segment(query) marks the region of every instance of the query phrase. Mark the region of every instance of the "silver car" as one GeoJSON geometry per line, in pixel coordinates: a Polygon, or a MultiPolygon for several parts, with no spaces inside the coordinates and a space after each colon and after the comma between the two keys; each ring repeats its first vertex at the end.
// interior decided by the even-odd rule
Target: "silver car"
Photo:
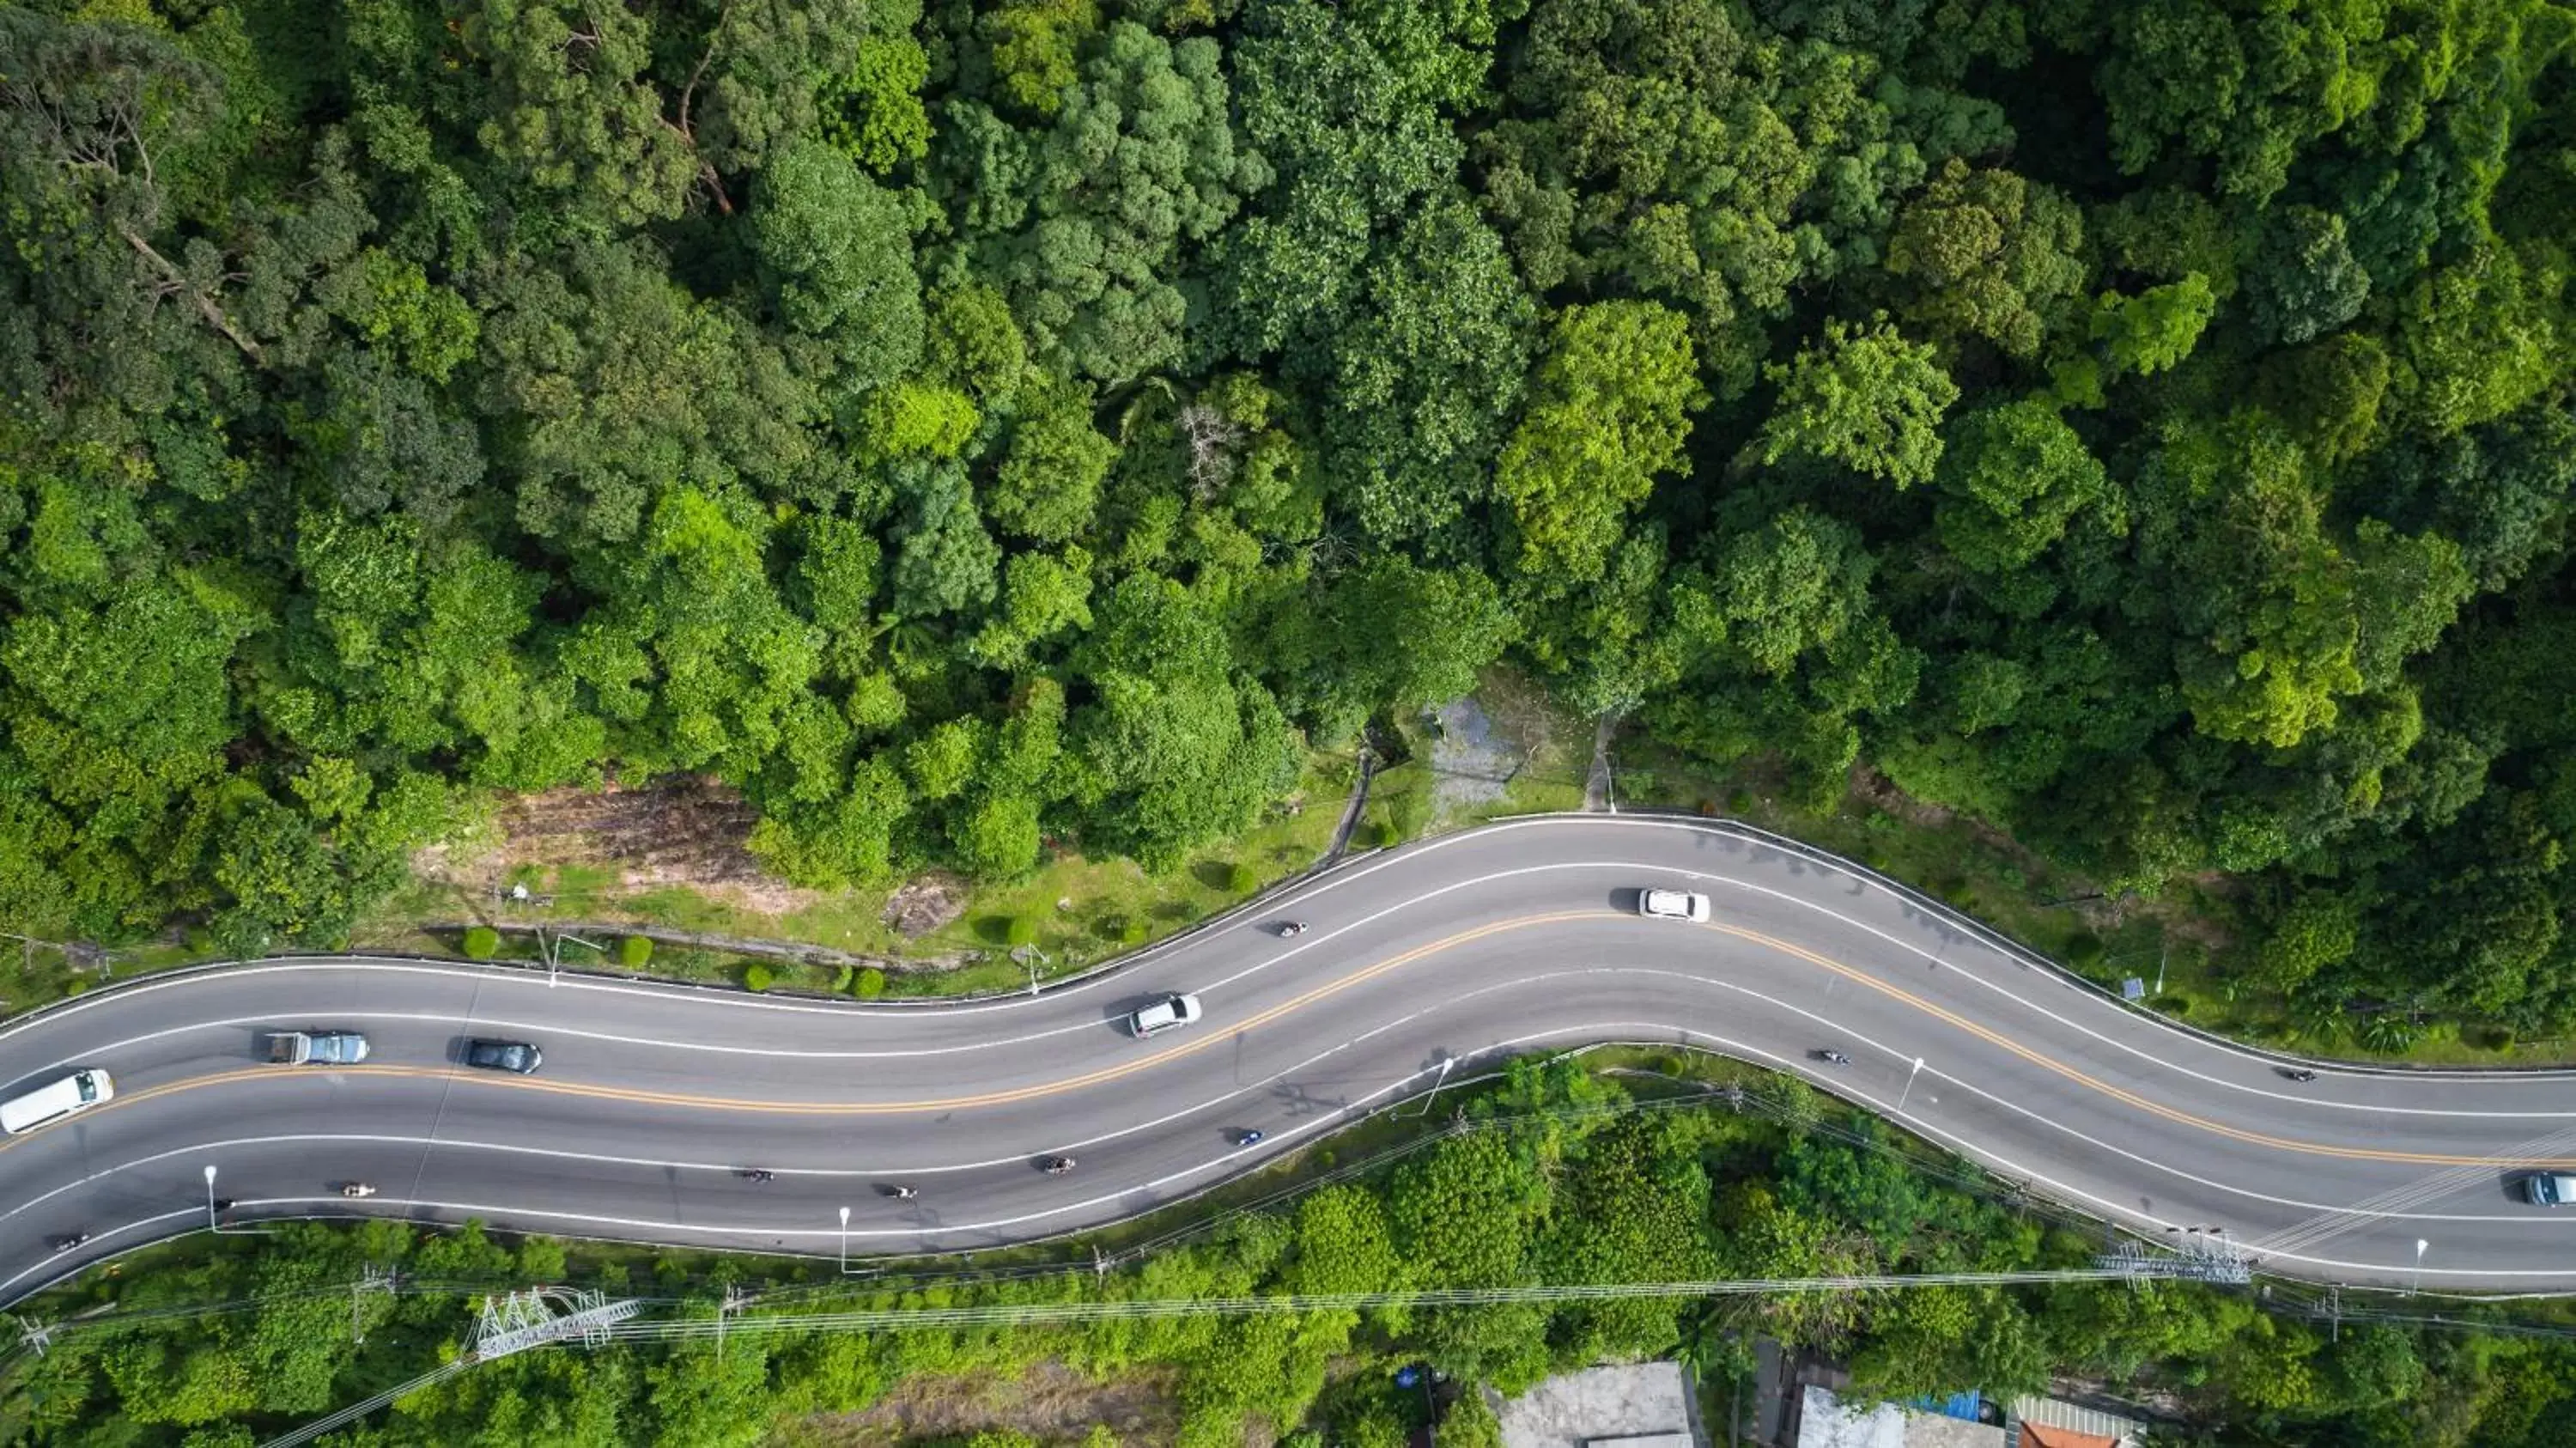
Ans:
{"type": "Polygon", "coordinates": [[[2576,1203],[2576,1174],[2543,1172],[2532,1174],[2524,1179],[2523,1186],[2526,1199],[2534,1205],[2548,1207],[2576,1203]]]}

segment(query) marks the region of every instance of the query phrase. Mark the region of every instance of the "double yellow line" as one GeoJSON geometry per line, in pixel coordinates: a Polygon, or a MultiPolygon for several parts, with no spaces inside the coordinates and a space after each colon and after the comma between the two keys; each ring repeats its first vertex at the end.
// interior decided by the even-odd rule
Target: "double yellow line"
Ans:
{"type": "MultiPolygon", "coordinates": [[[[2443,1166],[2502,1164],[2494,1157],[2339,1147],[2237,1128],[2154,1101],[2090,1075],[2058,1059],[1905,990],[1809,950],[1753,931],[1718,923],[1711,927],[1725,934],[1774,949],[1876,991],[2051,1072],[2153,1116],[2241,1142],[2286,1151],[2346,1159],[2443,1166]]],[[[2554,1159],[2526,1164],[2554,1167],[2576,1165],[2576,1161],[2554,1159]]]]}
{"type": "MultiPolygon", "coordinates": [[[[1170,1047],[1057,1081],[995,1091],[910,1101],[866,1103],[783,1102],[772,1099],[720,1097],[542,1079],[493,1077],[454,1069],[391,1065],[364,1067],[367,1075],[460,1080],[495,1088],[539,1091],[578,1098],[779,1116],[877,1116],[930,1113],[1007,1105],[1102,1085],[1220,1045],[1334,995],[1427,957],[1508,932],[1583,919],[1627,918],[1615,911],[1583,910],[1546,913],[1488,923],[1403,952],[1324,984],[1217,1032],[1197,1033],[1170,1047]]],[[[1743,927],[1714,922],[1705,928],[1782,953],[1888,997],[2080,1086],[2162,1119],[2248,1144],[2307,1155],[2431,1166],[2476,1166],[2496,1163],[2492,1157],[2332,1146],[2238,1128],[2174,1108],[2087,1074],[2068,1063],[1888,982],[1818,953],[1743,927]]],[[[262,1066],[192,1078],[118,1096],[95,1110],[106,1111],[191,1090],[242,1082],[295,1080],[301,1072],[262,1066]]],[[[2556,1159],[2534,1164],[2558,1168],[2576,1166],[2576,1160],[2556,1159]]],[[[1,1152],[25,1138],[0,1139],[1,1152]]]]}

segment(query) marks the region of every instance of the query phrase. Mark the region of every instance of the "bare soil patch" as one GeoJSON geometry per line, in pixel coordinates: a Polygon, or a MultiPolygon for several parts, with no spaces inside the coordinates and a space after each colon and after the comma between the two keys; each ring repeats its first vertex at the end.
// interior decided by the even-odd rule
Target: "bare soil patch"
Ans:
{"type": "Polygon", "coordinates": [[[507,798],[491,822],[499,839],[478,848],[444,847],[423,852],[414,862],[420,877],[477,892],[500,888],[516,870],[569,866],[614,868],[617,888],[639,890],[682,885],[747,910],[777,916],[805,907],[818,898],[767,873],[745,847],[758,813],[739,793],[709,778],[681,775],[632,786],[612,782],[598,789],[564,788],[507,798]]]}
{"type": "MultiPolygon", "coordinates": [[[[965,913],[971,898],[971,886],[961,877],[945,871],[929,871],[908,881],[891,893],[880,916],[884,923],[908,940],[920,938],[956,920],[965,913]]],[[[1067,907],[1060,901],[1058,909],[1067,907]]]]}
{"type": "Polygon", "coordinates": [[[1095,1424],[1107,1426],[1124,1448],[1146,1448],[1171,1442],[1179,1419],[1169,1371],[1138,1370],[1098,1383],[1059,1363],[1046,1361],[1015,1377],[909,1377],[867,1409],[856,1414],[817,1415],[801,1420],[786,1441],[823,1448],[868,1448],[925,1438],[961,1437],[992,1429],[1018,1430],[1047,1443],[1080,1442],[1095,1424]]]}
{"type": "Polygon", "coordinates": [[[1473,695],[1449,703],[1437,712],[1431,748],[1437,814],[1444,819],[1503,798],[1510,781],[1530,753],[1519,740],[1498,730],[1495,722],[1473,695]]]}

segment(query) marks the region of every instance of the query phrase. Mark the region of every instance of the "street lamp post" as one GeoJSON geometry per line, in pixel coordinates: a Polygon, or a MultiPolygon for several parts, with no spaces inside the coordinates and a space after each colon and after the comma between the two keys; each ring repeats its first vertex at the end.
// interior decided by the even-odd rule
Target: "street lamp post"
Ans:
{"type": "Polygon", "coordinates": [[[840,1231],[840,1256],[839,1269],[842,1274],[847,1275],[847,1236],[851,1209],[844,1205],[838,1208],[840,1231]]]}
{"type": "Polygon", "coordinates": [[[2414,1270],[2414,1280],[2410,1291],[2420,1292],[2421,1269],[2425,1254],[2429,1247],[2429,1241],[2425,1239],[2417,1239],[2415,1243],[2414,1270]]]}
{"type": "Polygon", "coordinates": [[[1446,1077],[1457,1062],[1456,1056],[1444,1056],[1440,1064],[1439,1072],[1432,1090],[1426,1097],[1422,1108],[1416,1113],[1417,1117],[1426,1116],[1439,1091],[1445,1083],[1446,1077]]]}
{"type": "Polygon", "coordinates": [[[1904,1108],[1912,1086],[1925,1064],[1924,1058],[1918,1057],[1913,1059],[1910,1072],[1896,1109],[1901,1112],[1904,1108]]]}
{"type": "Polygon", "coordinates": [[[218,1172],[217,1166],[210,1163],[203,1166],[202,1173],[206,1187],[208,1220],[210,1231],[220,1233],[222,1229],[217,1213],[214,1190],[218,1172]]]}

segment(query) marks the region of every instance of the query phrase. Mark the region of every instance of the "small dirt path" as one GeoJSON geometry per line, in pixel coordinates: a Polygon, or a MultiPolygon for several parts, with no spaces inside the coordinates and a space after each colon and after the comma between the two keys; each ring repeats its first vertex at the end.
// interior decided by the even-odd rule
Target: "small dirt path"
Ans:
{"type": "Polygon", "coordinates": [[[1592,760],[1585,784],[1583,807],[1584,812],[1615,812],[1615,801],[1608,752],[1609,743],[1615,733],[1617,722],[1616,717],[1605,713],[1597,720],[1592,760]]]}
{"type": "Polygon", "coordinates": [[[1324,858],[1327,862],[1339,859],[1347,849],[1351,838],[1364,813],[1371,781],[1377,762],[1375,751],[1363,743],[1358,754],[1358,775],[1333,838],[1324,858]]]}

